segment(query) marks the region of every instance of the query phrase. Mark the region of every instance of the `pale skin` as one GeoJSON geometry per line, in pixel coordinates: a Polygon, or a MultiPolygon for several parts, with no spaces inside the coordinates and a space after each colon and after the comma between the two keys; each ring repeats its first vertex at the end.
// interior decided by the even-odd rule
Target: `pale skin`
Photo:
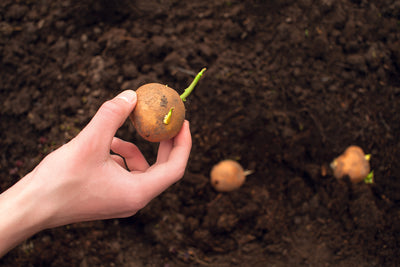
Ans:
{"type": "Polygon", "coordinates": [[[122,125],[136,105],[136,93],[131,90],[126,90],[111,100],[104,103],[86,127],[72,140],[50,154],[42,160],[36,168],[0,195],[0,257],[23,241],[36,233],[46,229],[77,222],[126,217],[131,216],[183,176],[189,156],[192,144],[189,123],[185,121],[178,135],[172,139],[160,142],[156,162],[150,166],[141,152],[134,144],[114,137],[118,128],[122,125]],[[124,158],[129,171],[121,157],[110,153],[110,150],[124,158]]]}

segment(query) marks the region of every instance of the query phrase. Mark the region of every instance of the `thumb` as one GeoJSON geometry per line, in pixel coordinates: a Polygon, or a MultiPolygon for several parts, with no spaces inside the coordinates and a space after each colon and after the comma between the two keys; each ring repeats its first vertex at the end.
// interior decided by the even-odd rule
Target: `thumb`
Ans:
{"type": "Polygon", "coordinates": [[[131,90],[127,90],[122,92],[114,98],[103,103],[95,115],[86,127],[82,131],[79,135],[85,136],[87,141],[98,143],[98,142],[110,144],[116,132],[122,125],[125,121],[136,105],[137,100],[137,96],[135,91],[131,90]]]}

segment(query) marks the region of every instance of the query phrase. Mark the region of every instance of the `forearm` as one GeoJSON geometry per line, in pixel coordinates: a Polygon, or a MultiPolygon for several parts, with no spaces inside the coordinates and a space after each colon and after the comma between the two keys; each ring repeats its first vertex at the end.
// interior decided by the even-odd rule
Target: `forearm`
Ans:
{"type": "Polygon", "coordinates": [[[46,208],[38,204],[40,200],[37,196],[37,189],[31,182],[31,175],[30,173],[13,186],[1,194],[0,195],[0,257],[7,253],[10,250],[31,236],[45,228],[45,223],[47,216],[46,208]]]}

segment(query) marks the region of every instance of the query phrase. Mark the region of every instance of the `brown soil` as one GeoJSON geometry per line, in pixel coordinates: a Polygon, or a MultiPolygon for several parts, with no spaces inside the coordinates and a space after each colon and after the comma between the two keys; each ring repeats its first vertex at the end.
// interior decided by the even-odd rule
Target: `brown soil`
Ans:
{"type": "MultiPolygon", "coordinates": [[[[400,0],[263,0],[240,1],[116,0],[112,1],[44,0],[1,0],[0,5],[0,115],[0,191],[4,191],[30,170],[47,154],[72,138],[89,121],[101,103],[127,88],[136,88],[146,82],[163,82],[179,90],[185,88],[202,66],[209,69],[186,103],[193,139],[191,158],[184,178],[131,218],[81,223],[44,231],[17,247],[0,260],[1,266],[232,266],[398,266],[400,262],[400,163],[400,0]],[[372,155],[371,166],[375,175],[375,183],[354,185],[334,179],[328,164],[350,145],[358,145],[372,155]],[[208,176],[212,165],[225,158],[237,159],[246,169],[254,170],[242,188],[231,193],[220,194],[212,189],[208,176]]],[[[118,136],[136,143],[151,160],[155,159],[156,145],[141,140],[128,121],[119,131],[118,136]]]]}

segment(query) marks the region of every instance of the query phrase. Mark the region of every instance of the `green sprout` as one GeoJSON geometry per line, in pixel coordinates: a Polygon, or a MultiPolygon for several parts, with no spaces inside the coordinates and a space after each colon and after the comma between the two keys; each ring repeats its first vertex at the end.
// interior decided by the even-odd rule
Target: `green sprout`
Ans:
{"type": "MultiPolygon", "coordinates": [[[[203,74],[206,70],[206,68],[203,68],[195,77],[191,84],[188,86],[180,96],[181,100],[185,103],[186,99],[191,93],[199,81],[203,74]]],[[[166,126],[167,125],[170,123],[174,108],[173,106],[165,116],[164,115],[163,122],[166,126]]]]}
{"type": "MultiPolygon", "coordinates": [[[[368,184],[373,184],[374,182],[374,171],[372,170],[367,176],[364,180],[365,183],[368,184]]],[[[366,160],[369,161],[370,161],[371,157],[371,154],[366,154],[365,157],[366,160]]]]}
{"type": "Polygon", "coordinates": [[[364,180],[365,183],[368,184],[373,184],[374,182],[374,171],[372,170],[367,176],[364,180]]]}
{"type": "Polygon", "coordinates": [[[203,68],[196,76],[190,85],[184,91],[180,96],[181,100],[185,102],[187,97],[189,96],[199,81],[203,74],[206,70],[206,68],[203,68]]]}

